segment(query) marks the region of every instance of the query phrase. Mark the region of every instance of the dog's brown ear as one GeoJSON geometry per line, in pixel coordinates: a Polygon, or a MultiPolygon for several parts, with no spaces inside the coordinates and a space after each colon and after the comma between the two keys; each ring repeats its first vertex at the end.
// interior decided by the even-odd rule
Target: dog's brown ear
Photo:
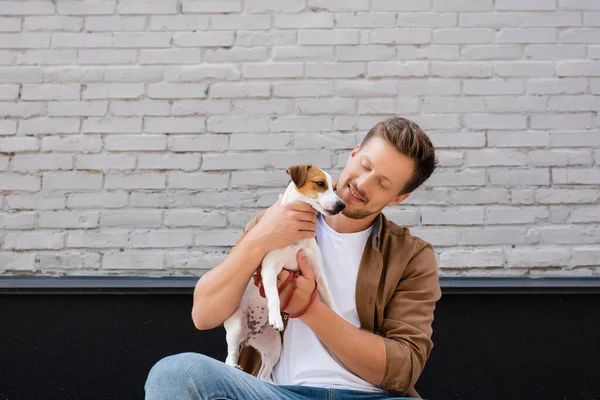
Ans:
{"type": "Polygon", "coordinates": [[[297,188],[301,188],[304,184],[308,175],[308,170],[313,166],[309,165],[295,165],[297,166],[292,166],[286,169],[286,173],[291,176],[291,178],[297,188]]]}

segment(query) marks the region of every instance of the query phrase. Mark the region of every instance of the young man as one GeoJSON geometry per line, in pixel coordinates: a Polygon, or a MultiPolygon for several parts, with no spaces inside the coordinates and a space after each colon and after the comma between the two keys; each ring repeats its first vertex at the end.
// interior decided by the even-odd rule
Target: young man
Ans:
{"type": "MultiPolygon", "coordinates": [[[[361,144],[353,150],[338,180],[336,192],[346,205],[341,214],[325,218],[305,203],[275,204],[245,225],[237,244],[224,261],[201,278],[195,288],[192,318],[197,329],[211,329],[223,323],[236,309],[249,281],[267,252],[290,244],[301,238],[317,237],[323,258],[323,267],[335,302],[342,316],[335,313],[317,298],[299,319],[286,319],[281,357],[273,372],[275,385],[256,379],[261,357],[252,349],[245,348],[240,357],[241,371],[200,354],[188,353],[171,356],[160,361],[152,368],[145,386],[147,399],[228,399],[251,400],[278,399],[395,399],[399,396],[420,397],[414,388],[432,349],[431,333],[435,304],[441,295],[436,259],[431,245],[386,219],[382,212],[385,207],[400,203],[429,178],[437,165],[434,149],[428,137],[415,123],[403,118],[393,118],[374,125],[361,144]]],[[[286,312],[293,313],[306,309],[315,286],[314,279],[300,250],[298,257],[301,272],[295,292],[286,312]]],[[[279,277],[282,281],[289,272],[283,270],[279,277]]]]}

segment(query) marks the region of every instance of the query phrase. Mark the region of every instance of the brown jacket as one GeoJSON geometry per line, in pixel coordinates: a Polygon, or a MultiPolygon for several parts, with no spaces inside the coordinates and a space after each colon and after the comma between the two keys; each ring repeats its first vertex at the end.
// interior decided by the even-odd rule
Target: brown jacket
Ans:
{"type": "MultiPolygon", "coordinates": [[[[399,227],[380,213],[376,219],[370,241],[367,242],[359,268],[356,289],[356,306],[362,329],[378,334],[384,339],[386,351],[386,365],[384,378],[380,387],[396,395],[415,397],[420,397],[414,386],[422,371],[433,347],[431,338],[433,317],[436,302],[441,296],[436,258],[432,246],[418,237],[412,236],[407,228],[399,227]]],[[[256,376],[260,367],[260,356],[253,348],[247,347],[241,351],[239,363],[243,370],[256,376]]],[[[243,228],[238,243],[245,235],[260,219],[263,213],[260,213],[243,228]]]]}

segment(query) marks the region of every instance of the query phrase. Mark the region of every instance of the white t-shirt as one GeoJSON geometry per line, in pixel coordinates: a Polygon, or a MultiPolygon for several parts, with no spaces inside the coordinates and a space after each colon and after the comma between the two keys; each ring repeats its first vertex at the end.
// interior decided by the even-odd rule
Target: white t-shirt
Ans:
{"type": "MultiPolygon", "coordinates": [[[[357,390],[372,392],[381,392],[382,390],[354,374],[333,358],[311,329],[299,319],[289,319],[284,335],[281,357],[273,372],[275,383],[282,385],[298,385],[357,390]]],[[[336,232],[319,216],[317,223],[317,239],[322,255],[324,272],[334,300],[343,318],[358,328],[360,324],[356,308],[355,296],[357,275],[364,248],[372,230],[372,226],[361,232],[342,234],[336,232]]]]}

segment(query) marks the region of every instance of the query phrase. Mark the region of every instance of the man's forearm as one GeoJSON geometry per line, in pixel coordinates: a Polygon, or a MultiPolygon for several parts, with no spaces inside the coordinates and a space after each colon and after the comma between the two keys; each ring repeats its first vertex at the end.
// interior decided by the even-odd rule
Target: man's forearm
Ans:
{"type": "Polygon", "coordinates": [[[301,319],[315,334],[330,352],[349,370],[363,379],[374,385],[379,385],[383,380],[385,372],[386,358],[386,352],[384,339],[377,335],[357,328],[337,314],[318,299],[301,319]]]}

